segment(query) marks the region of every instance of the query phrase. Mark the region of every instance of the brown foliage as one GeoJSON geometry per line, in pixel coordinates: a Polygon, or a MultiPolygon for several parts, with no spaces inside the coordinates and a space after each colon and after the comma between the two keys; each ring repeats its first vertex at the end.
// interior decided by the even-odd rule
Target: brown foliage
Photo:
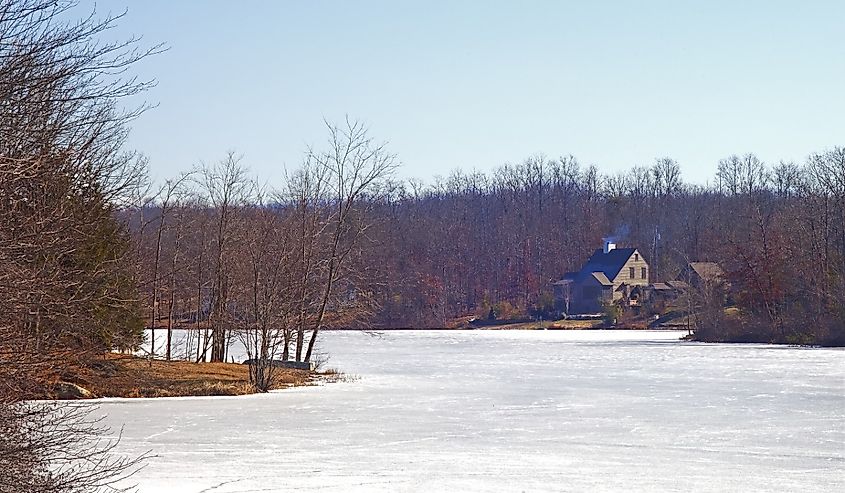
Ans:
{"type": "Polygon", "coordinates": [[[75,5],[71,2],[38,0],[0,0],[0,275],[0,432],[0,491],[31,492],[99,491],[133,470],[137,462],[110,455],[114,443],[103,439],[105,432],[91,416],[91,406],[73,406],[25,401],[48,391],[61,375],[88,354],[114,347],[136,347],[140,336],[135,315],[134,282],[125,254],[128,243],[124,228],[114,220],[113,211],[136,190],[144,172],[143,159],[121,150],[126,134],[126,123],[145,108],[127,112],[118,109],[118,101],[147,88],[150,84],[120,75],[135,62],[156,50],[136,51],[134,39],[123,43],[104,43],[99,37],[116,22],[117,16],[97,20],[93,14],[77,22],[67,20],[75,5]]]}

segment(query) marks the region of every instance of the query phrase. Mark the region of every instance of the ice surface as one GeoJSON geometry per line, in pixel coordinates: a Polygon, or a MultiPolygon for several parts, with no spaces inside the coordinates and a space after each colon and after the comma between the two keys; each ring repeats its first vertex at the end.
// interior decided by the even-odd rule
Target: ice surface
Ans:
{"type": "Polygon", "coordinates": [[[134,479],[142,492],[397,491],[845,491],[845,350],[757,345],[718,345],[679,342],[677,332],[615,331],[395,331],[376,337],[354,332],[323,333],[322,347],[331,357],[328,365],[359,378],[355,381],[241,397],[142,399],[108,399],[100,407],[111,427],[124,429],[119,451],[133,455],[150,450],[155,456],[134,479]]]}

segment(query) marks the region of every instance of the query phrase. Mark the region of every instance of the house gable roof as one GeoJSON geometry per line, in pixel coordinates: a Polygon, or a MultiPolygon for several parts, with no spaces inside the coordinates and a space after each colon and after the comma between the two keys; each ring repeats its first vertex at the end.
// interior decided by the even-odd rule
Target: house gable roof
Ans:
{"type": "Polygon", "coordinates": [[[602,272],[608,280],[615,279],[630,257],[636,252],[638,252],[636,248],[616,248],[607,253],[601,249],[597,249],[588,260],[581,271],[584,274],[598,272],[602,272]]]}
{"type": "Polygon", "coordinates": [[[592,272],[591,275],[594,278],[602,285],[605,286],[612,286],[613,283],[608,279],[604,272],[598,271],[596,272],[592,272]]]}
{"type": "Polygon", "coordinates": [[[724,277],[724,273],[719,264],[712,262],[690,262],[688,265],[690,269],[694,271],[700,278],[709,281],[713,281],[724,277]]]}

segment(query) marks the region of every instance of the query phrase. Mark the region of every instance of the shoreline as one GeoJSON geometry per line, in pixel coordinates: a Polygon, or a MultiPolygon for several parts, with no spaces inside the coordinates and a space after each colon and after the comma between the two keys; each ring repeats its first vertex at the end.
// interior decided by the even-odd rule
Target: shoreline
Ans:
{"type": "MultiPolygon", "coordinates": [[[[197,397],[250,395],[258,393],[249,381],[249,366],[241,363],[203,362],[197,363],[190,361],[152,359],[117,353],[104,353],[62,374],[44,398],[52,400],[99,400],[105,398],[122,398],[197,397]]],[[[275,368],[271,391],[329,383],[343,379],[343,374],[331,369],[323,371],[275,368]]]]}
{"type": "Polygon", "coordinates": [[[696,338],[694,329],[691,334],[687,327],[674,326],[654,327],[603,327],[599,325],[591,327],[562,327],[554,326],[546,327],[534,325],[536,323],[518,323],[490,326],[468,327],[406,328],[353,329],[349,328],[331,329],[322,329],[326,332],[347,332],[351,331],[382,332],[435,331],[441,332],[500,331],[612,331],[639,332],[673,332],[684,333],[680,340],[687,342],[695,342],[707,344],[761,344],[777,346],[817,348],[845,348],[845,344],[811,342],[813,343],[800,343],[787,341],[767,340],[748,338],[741,338],[730,340],[711,340],[700,338],[696,338]]]}

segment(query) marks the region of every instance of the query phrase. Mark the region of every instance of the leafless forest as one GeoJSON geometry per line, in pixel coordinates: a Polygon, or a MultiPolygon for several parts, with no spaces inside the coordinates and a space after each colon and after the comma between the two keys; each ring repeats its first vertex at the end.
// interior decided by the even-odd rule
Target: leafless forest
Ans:
{"type": "MultiPolygon", "coordinates": [[[[684,183],[678,163],[666,157],[615,175],[602,174],[595,166],[582,166],[572,155],[553,160],[539,155],[485,174],[457,172],[430,185],[383,179],[351,200],[326,178],[333,166],[313,166],[321,159],[310,159],[302,171],[287,177],[287,189],[269,192],[251,184],[248,172],[232,155],[191,175],[167,183],[141,208],[124,211],[139,249],[141,289],[148,326],[194,325],[198,328],[269,326],[285,331],[284,355],[300,359],[305,336],[319,328],[442,327],[455,317],[487,314],[492,306],[501,317],[553,316],[552,283],[567,271],[576,270],[607,235],[616,235],[622,244],[639,247],[651,261],[653,281],[672,279],[688,261],[716,261],[725,268],[739,317],[724,318],[721,304],[696,296],[700,339],[827,343],[841,341],[845,317],[845,148],[837,147],[809,155],[805,162],[766,164],[752,154],[729,156],[715,164],[719,169],[708,186],[684,183]],[[234,193],[221,192],[225,182],[234,193]]],[[[331,128],[330,148],[334,157],[339,144],[348,145],[356,128],[331,128]]],[[[198,345],[193,354],[199,358],[207,349],[198,345]]]]}

